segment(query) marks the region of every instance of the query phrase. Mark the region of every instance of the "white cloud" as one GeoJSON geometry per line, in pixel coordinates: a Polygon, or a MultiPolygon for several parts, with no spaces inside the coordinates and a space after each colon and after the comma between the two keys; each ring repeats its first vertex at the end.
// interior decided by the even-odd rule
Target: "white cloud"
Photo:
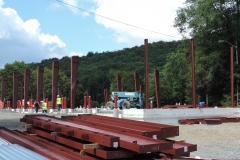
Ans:
{"type": "MultiPolygon", "coordinates": [[[[3,0],[0,0],[0,49],[1,47],[0,54],[1,55],[0,62],[0,69],[7,63],[12,63],[15,61],[23,61],[26,63],[36,62],[40,62],[41,60],[50,58],[55,57],[60,58],[64,56],[71,56],[72,52],[67,51],[65,43],[57,36],[43,33],[40,28],[40,23],[35,19],[30,19],[26,21],[22,20],[14,9],[8,8],[4,8],[3,5],[4,4],[3,0]]],[[[83,55],[80,53],[76,53],[76,55],[83,55]]]]}
{"type": "Polygon", "coordinates": [[[179,38],[175,38],[142,30],[119,23],[97,16],[95,18],[97,23],[104,25],[106,28],[113,29],[115,32],[114,36],[115,36],[117,42],[126,42],[132,44],[142,44],[144,39],[149,39],[149,42],[163,40],[167,41],[172,40],[177,40],[182,38],[178,33],[177,30],[172,27],[173,23],[176,13],[177,8],[182,6],[182,3],[186,0],[170,0],[166,1],[158,0],[148,0],[150,1],[142,0],[93,0],[97,5],[95,12],[96,13],[103,16],[119,21],[132,25],[149,30],[161,33],[174,36],[179,38]]]}

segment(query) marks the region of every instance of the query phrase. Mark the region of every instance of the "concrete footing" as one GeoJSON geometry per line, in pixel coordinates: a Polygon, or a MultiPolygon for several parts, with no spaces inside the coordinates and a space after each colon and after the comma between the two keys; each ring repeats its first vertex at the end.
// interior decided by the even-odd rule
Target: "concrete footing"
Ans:
{"type": "Polygon", "coordinates": [[[28,109],[28,113],[34,113],[34,109],[28,109]]]}
{"type": "Polygon", "coordinates": [[[188,109],[123,109],[122,112],[122,118],[137,120],[141,120],[142,121],[158,123],[165,124],[178,124],[178,120],[183,119],[190,119],[205,118],[226,117],[236,117],[237,113],[239,113],[240,112],[240,108],[201,108],[203,109],[195,108],[190,108],[188,109]]]}
{"type": "Polygon", "coordinates": [[[119,111],[118,113],[119,110],[114,108],[113,111],[113,117],[119,118],[119,111]]]}
{"type": "Polygon", "coordinates": [[[83,113],[87,113],[87,109],[84,109],[83,107],[83,111],[82,109],[83,113]]]}
{"type": "Polygon", "coordinates": [[[69,108],[68,111],[68,113],[73,113],[73,109],[69,108]]]}
{"type": "Polygon", "coordinates": [[[61,109],[61,114],[67,114],[67,109],[61,109]]]}
{"type": "Polygon", "coordinates": [[[92,114],[92,109],[87,109],[87,114],[92,114]]]}
{"type": "Polygon", "coordinates": [[[48,113],[53,113],[54,109],[50,109],[49,108],[48,113]]]}

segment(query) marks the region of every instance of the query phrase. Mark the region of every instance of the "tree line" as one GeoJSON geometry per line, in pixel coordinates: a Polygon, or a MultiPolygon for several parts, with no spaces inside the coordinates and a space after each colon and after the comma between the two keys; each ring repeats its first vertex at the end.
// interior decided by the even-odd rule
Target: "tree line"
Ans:
{"type": "MultiPolygon", "coordinates": [[[[239,31],[239,0],[209,0],[205,1],[197,0],[186,0],[182,8],[179,8],[173,25],[178,29],[180,34],[184,37],[183,40],[167,42],[159,41],[160,42],[149,43],[149,80],[150,96],[155,98],[155,91],[153,70],[156,69],[160,71],[160,97],[161,105],[170,104],[174,104],[177,102],[191,104],[192,100],[191,56],[190,43],[190,38],[194,38],[195,42],[195,66],[196,78],[197,102],[204,101],[207,95],[209,101],[209,105],[221,105],[225,106],[230,104],[230,45],[227,43],[218,43],[219,40],[224,40],[232,44],[236,47],[238,43],[239,31]]],[[[116,90],[116,74],[122,76],[122,84],[127,91],[134,91],[134,71],[140,74],[140,84],[144,86],[144,45],[115,51],[108,51],[100,53],[96,52],[94,53],[90,51],[86,56],[79,57],[78,78],[76,104],[78,106],[83,104],[83,97],[88,90],[92,98],[94,107],[103,105],[104,100],[104,96],[103,92],[104,88],[109,88],[111,92],[116,90]]],[[[26,64],[23,62],[15,62],[11,64],[6,64],[4,68],[0,70],[0,76],[8,75],[8,87],[6,99],[11,100],[12,96],[12,72],[20,72],[20,81],[23,81],[23,74],[25,69],[31,69],[31,78],[30,93],[36,94],[36,70],[38,65],[45,65],[43,90],[46,90],[47,97],[51,100],[51,67],[53,61],[59,61],[60,65],[59,80],[58,87],[62,89],[62,93],[69,101],[70,91],[70,57],[67,56],[60,59],[54,58],[42,60],[42,62],[26,64]]],[[[239,81],[239,66],[235,63],[235,82],[239,81]]]]}

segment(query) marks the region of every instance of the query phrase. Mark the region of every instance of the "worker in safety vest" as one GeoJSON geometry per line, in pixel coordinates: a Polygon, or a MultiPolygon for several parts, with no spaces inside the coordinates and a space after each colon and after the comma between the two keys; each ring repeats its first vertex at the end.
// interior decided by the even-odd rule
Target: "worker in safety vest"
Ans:
{"type": "Polygon", "coordinates": [[[59,95],[57,95],[56,103],[58,107],[58,111],[60,111],[62,106],[62,98],[59,97],[59,95]]]}
{"type": "Polygon", "coordinates": [[[47,103],[44,101],[42,101],[42,113],[45,113],[43,112],[47,113],[47,103]]]}

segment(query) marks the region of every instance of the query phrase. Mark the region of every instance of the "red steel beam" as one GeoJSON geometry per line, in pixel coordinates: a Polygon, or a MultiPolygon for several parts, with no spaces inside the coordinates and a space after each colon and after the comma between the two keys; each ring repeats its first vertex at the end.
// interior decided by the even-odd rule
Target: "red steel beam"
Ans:
{"type": "Polygon", "coordinates": [[[159,79],[159,71],[155,69],[154,70],[155,85],[155,90],[156,94],[157,108],[160,108],[160,94],[159,79]]]}
{"type": "Polygon", "coordinates": [[[148,39],[145,39],[144,42],[144,56],[145,72],[145,108],[148,109],[149,109],[149,79],[148,75],[149,76],[148,61],[148,39]]]}
{"type": "Polygon", "coordinates": [[[136,92],[138,92],[140,89],[139,76],[140,75],[136,72],[134,72],[134,87],[136,92]]]}
{"type": "Polygon", "coordinates": [[[44,156],[53,160],[60,160],[58,159],[66,160],[70,160],[74,159],[85,160],[79,156],[80,157],[75,157],[71,155],[60,151],[51,146],[49,146],[43,143],[32,140],[32,139],[18,133],[7,129],[5,128],[0,128],[0,136],[12,143],[18,144],[29,149],[38,153],[44,156]]]}
{"type": "MultiPolygon", "coordinates": [[[[28,100],[28,95],[30,83],[30,70],[26,69],[24,73],[24,103],[25,101],[24,106],[25,110],[28,106],[28,104],[26,103],[28,100]]],[[[32,97],[31,98],[32,100],[32,97]]]]}
{"type": "Polygon", "coordinates": [[[135,126],[134,128],[130,125],[122,123],[118,123],[109,121],[108,123],[102,122],[101,120],[97,121],[95,119],[91,121],[91,119],[89,120],[82,118],[78,116],[69,116],[71,117],[66,116],[62,116],[63,120],[65,118],[70,120],[73,121],[80,122],[78,123],[83,125],[86,124],[96,126],[100,126],[104,128],[111,128],[111,129],[123,132],[125,132],[140,135],[153,138],[154,137],[158,138],[156,137],[158,136],[159,137],[161,134],[162,133],[158,130],[151,129],[142,127],[135,126]]]}
{"type": "MultiPolygon", "coordinates": [[[[16,132],[25,136],[35,141],[37,141],[53,147],[64,152],[72,155],[76,157],[80,157],[84,159],[85,160],[97,160],[97,159],[92,157],[83,155],[79,155],[79,153],[74,151],[75,150],[70,149],[66,147],[63,146],[67,145],[66,142],[67,141],[69,140],[66,138],[61,138],[63,137],[58,136],[52,136],[51,133],[32,128],[29,128],[27,129],[28,133],[27,132],[23,132],[16,130],[13,131],[16,132]],[[57,142],[64,145],[60,145],[53,142],[48,141],[47,139],[57,142]],[[59,142],[59,137],[62,139],[59,142]],[[31,133],[33,134],[28,134],[31,133]]],[[[78,146],[73,143],[77,143],[76,142],[72,140],[72,145],[71,143],[70,147],[74,146],[75,149],[78,146]]]]}
{"type": "Polygon", "coordinates": [[[234,101],[234,48],[231,44],[230,51],[230,65],[231,79],[231,107],[234,107],[235,106],[234,101]]]}
{"type": "Polygon", "coordinates": [[[144,91],[145,89],[145,87],[141,85],[140,86],[140,92],[142,93],[146,92],[144,91]]]}
{"type": "MultiPolygon", "coordinates": [[[[159,152],[162,150],[171,149],[173,145],[171,143],[164,141],[136,135],[127,133],[119,132],[109,129],[104,129],[100,127],[94,126],[94,128],[90,126],[82,125],[80,125],[75,122],[75,123],[64,121],[64,120],[48,116],[42,115],[37,115],[33,116],[32,114],[31,118],[32,116],[33,125],[39,127],[43,127],[43,125],[48,123],[49,126],[49,119],[53,124],[50,129],[61,133],[64,134],[75,137],[75,132],[73,131],[73,127],[78,128],[79,128],[93,132],[97,132],[103,134],[109,135],[116,137],[121,137],[120,142],[120,147],[126,149],[140,153],[153,152],[159,152]],[[66,125],[67,127],[69,129],[66,129],[66,125]],[[71,131],[71,134],[68,133],[71,131]],[[61,126],[63,127],[58,127],[61,126]],[[57,131],[56,129],[57,126],[57,131]]],[[[101,141],[103,142],[102,144],[106,145],[106,140],[101,141]]],[[[109,147],[111,147],[115,144],[113,143],[109,145],[113,145],[109,147]]],[[[26,123],[31,122],[30,120],[26,123]]],[[[98,140],[96,137],[95,141],[98,140]]],[[[29,114],[28,117],[30,117],[29,114]]],[[[97,143],[99,142],[94,142],[97,143]]]]}
{"type": "Polygon", "coordinates": [[[7,79],[8,81],[7,76],[2,76],[2,80],[1,89],[1,101],[4,102],[5,100],[7,88],[7,79]]]}
{"type": "Polygon", "coordinates": [[[191,58],[192,62],[192,99],[193,107],[196,108],[196,92],[195,77],[195,60],[194,45],[194,39],[191,39],[191,56],[192,60],[191,58]]]}
{"type": "Polygon", "coordinates": [[[78,117],[83,117],[83,119],[99,121],[105,121],[103,122],[108,123],[109,121],[118,123],[119,124],[126,123],[124,124],[132,125],[133,129],[135,126],[149,128],[153,129],[157,129],[161,131],[162,134],[160,136],[161,139],[170,137],[179,136],[179,126],[175,126],[163,124],[160,124],[148,122],[141,122],[141,123],[138,121],[126,119],[122,119],[113,117],[109,117],[96,115],[91,115],[87,114],[89,115],[78,115],[78,117]]]}
{"type": "Polygon", "coordinates": [[[24,96],[23,97],[24,91],[24,82],[20,82],[20,98],[21,102],[22,100],[24,96]]]}
{"type": "Polygon", "coordinates": [[[29,116],[25,116],[19,121],[24,122],[39,127],[56,132],[60,132],[60,133],[65,135],[74,137],[79,139],[84,140],[91,142],[97,143],[104,146],[109,147],[113,147],[117,144],[119,144],[119,137],[113,136],[110,135],[105,133],[103,134],[99,133],[98,131],[91,127],[87,127],[78,125],[73,123],[65,122],[63,120],[59,119],[49,116],[43,116],[45,115],[39,116],[33,116],[27,115],[29,116]]]}
{"type": "MultiPolygon", "coordinates": [[[[37,71],[37,90],[36,101],[39,102],[45,98],[43,95],[43,98],[41,99],[43,84],[43,80],[44,70],[44,66],[38,66],[37,71]]],[[[44,90],[43,93],[44,95],[44,90]]]]}
{"type": "Polygon", "coordinates": [[[52,61],[52,108],[55,109],[56,103],[56,96],[58,81],[59,67],[59,63],[58,61],[54,61],[53,63],[52,61]]]}
{"type": "Polygon", "coordinates": [[[70,96],[70,108],[73,109],[75,108],[76,95],[77,81],[78,71],[79,57],[77,56],[72,56],[71,59],[71,81],[70,96]]]}
{"type": "MultiPolygon", "coordinates": [[[[106,151],[103,149],[97,149],[99,148],[93,149],[84,149],[84,143],[63,137],[61,135],[51,136],[51,133],[50,133],[33,128],[31,128],[27,130],[29,132],[53,141],[66,145],[66,146],[74,148],[78,150],[82,150],[87,153],[106,159],[110,159],[125,158],[129,158],[133,157],[134,153],[135,152],[120,149],[120,150],[118,149],[114,151],[106,151]]],[[[87,160],[88,156],[86,159],[87,160]]],[[[93,159],[92,157],[91,159],[93,159]]]]}
{"type": "Polygon", "coordinates": [[[14,72],[13,75],[13,100],[12,105],[13,109],[16,109],[17,107],[17,98],[18,94],[19,80],[19,73],[14,72]]]}
{"type": "Polygon", "coordinates": [[[116,75],[117,88],[118,89],[116,90],[120,92],[122,88],[121,77],[120,75],[116,75]]]}

